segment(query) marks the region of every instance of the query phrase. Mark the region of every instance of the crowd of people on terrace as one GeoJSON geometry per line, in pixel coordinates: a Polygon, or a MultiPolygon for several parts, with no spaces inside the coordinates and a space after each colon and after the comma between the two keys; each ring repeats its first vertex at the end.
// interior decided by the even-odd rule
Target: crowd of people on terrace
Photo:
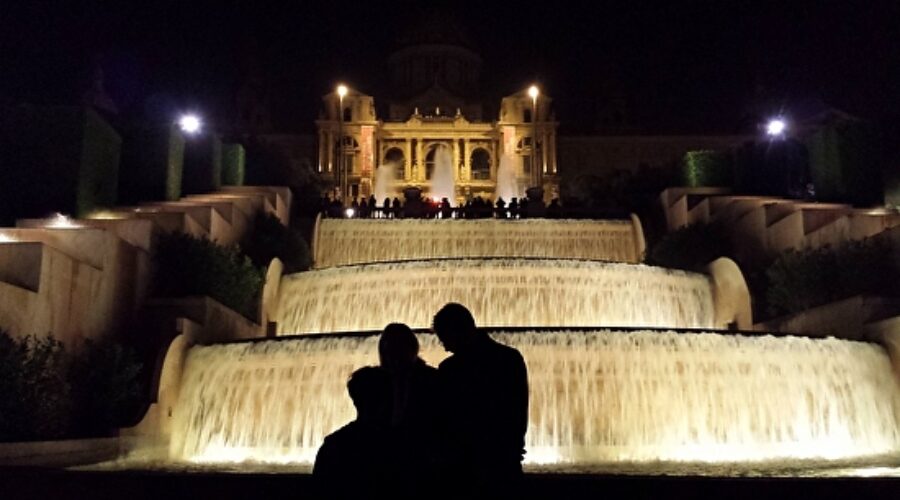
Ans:
{"type": "Polygon", "coordinates": [[[339,200],[324,196],[320,203],[320,212],[325,216],[335,218],[430,218],[453,218],[474,219],[487,218],[516,219],[533,217],[562,218],[564,214],[559,198],[554,198],[546,206],[542,200],[535,200],[512,198],[508,203],[502,198],[498,198],[495,202],[478,196],[472,198],[463,205],[452,207],[448,198],[444,197],[439,201],[431,198],[407,199],[402,203],[399,197],[386,198],[379,204],[375,197],[353,199],[348,208],[339,200]]]}

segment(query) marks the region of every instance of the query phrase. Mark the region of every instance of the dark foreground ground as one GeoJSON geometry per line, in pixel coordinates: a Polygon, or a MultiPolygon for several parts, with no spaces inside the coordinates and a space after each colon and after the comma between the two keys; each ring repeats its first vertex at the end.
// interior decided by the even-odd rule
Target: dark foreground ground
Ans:
{"type": "MultiPolygon", "coordinates": [[[[211,499],[249,498],[254,499],[289,498],[295,499],[314,498],[311,477],[307,475],[279,474],[268,475],[256,474],[120,472],[78,472],[56,469],[0,467],[0,499],[41,499],[64,498],[111,499],[172,499],[176,498],[211,499]]],[[[567,498],[607,499],[611,498],[646,499],[705,498],[730,500],[749,499],[789,498],[794,500],[836,498],[856,499],[865,498],[900,498],[900,478],[827,478],[823,479],[789,478],[726,478],[531,474],[526,476],[522,498],[550,499],[567,498]]],[[[429,498],[429,492],[424,492],[420,498],[429,498]]]]}

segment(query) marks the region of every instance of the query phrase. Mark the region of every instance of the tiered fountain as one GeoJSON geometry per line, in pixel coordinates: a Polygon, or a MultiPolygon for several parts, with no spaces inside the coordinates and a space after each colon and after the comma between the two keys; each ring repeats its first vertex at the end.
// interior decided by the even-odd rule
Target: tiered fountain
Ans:
{"type": "MultiPolygon", "coordinates": [[[[731,474],[759,468],[874,460],[900,452],[900,391],[885,350],[876,345],[851,341],[721,332],[724,327],[749,327],[747,290],[734,263],[717,260],[704,275],[635,264],[644,248],[636,221],[378,221],[325,220],[318,225],[315,248],[316,270],[285,276],[278,288],[278,339],[172,349],[164,371],[160,404],[171,412],[169,454],[177,461],[217,463],[249,460],[266,463],[310,464],[324,436],[353,418],[353,409],[343,387],[351,370],[377,361],[375,332],[391,321],[426,329],[434,312],[448,300],[466,304],[494,337],[521,350],[527,362],[531,397],[526,466],[575,470],[615,470],[627,463],[637,468],[670,464],[697,472],[727,465],[731,474]]],[[[420,335],[424,358],[435,365],[446,355],[430,335],[420,335]]]]}

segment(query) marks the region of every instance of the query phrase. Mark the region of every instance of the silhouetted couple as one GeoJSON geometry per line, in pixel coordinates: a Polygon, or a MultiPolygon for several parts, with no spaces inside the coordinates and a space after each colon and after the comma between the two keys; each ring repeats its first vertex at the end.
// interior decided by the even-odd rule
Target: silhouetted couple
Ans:
{"type": "Polygon", "coordinates": [[[380,367],[366,367],[353,372],[347,387],[357,410],[357,420],[328,436],[319,451],[314,471],[319,486],[329,497],[386,495],[397,497],[424,497],[461,498],[477,496],[503,497],[515,494],[521,475],[528,410],[527,370],[518,350],[498,343],[477,328],[470,312],[461,304],[449,303],[434,316],[433,329],[444,348],[453,354],[436,369],[427,365],[418,355],[419,346],[414,333],[404,324],[390,324],[383,332],[379,342],[380,367]]]}

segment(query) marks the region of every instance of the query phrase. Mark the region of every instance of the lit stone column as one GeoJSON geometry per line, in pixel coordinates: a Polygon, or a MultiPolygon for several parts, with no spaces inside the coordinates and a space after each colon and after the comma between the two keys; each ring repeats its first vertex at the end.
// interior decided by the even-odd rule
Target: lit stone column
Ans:
{"type": "Polygon", "coordinates": [[[462,174],[465,181],[471,181],[471,165],[470,161],[471,155],[471,144],[468,138],[464,140],[463,159],[463,170],[462,174]]]}
{"type": "Polygon", "coordinates": [[[463,178],[462,172],[460,172],[460,152],[459,143],[458,139],[454,138],[452,144],[453,142],[453,164],[454,178],[458,181],[463,178]]]}
{"type": "Polygon", "coordinates": [[[333,141],[333,137],[330,132],[326,132],[325,136],[326,140],[325,139],[327,149],[326,156],[326,170],[329,174],[333,172],[334,158],[335,149],[333,141]]]}
{"type": "Polygon", "coordinates": [[[557,137],[555,131],[551,135],[550,143],[551,151],[550,159],[551,165],[551,170],[555,175],[557,172],[557,137]]]}
{"type": "Polygon", "coordinates": [[[416,180],[422,182],[426,180],[425,164],[425,160],[423,152],[424,150],[423,141],[421,137],[417,138],[416,157],[416,161],[417,165],[416,174],[416,180]]]}
{"type": "Polygon", "coordinates": [[[413,167],[412,158],[412,148],[411,141],[408,137],[405,140],[405,147],[404,170],[404,181],[410,181],[412,178],[412,171],[413,167]]]}
{"type": "Polygon", "coordinates": [[[541,162],[542,166],[542,172],[549,174],[553,172],[549,170],[548,159],[549,136],[544,130],[541,135],[542,137],[541,143],[542,147],[541,148],[542,158],[541,162]]]}
{"type": "Polygon", "coordinates": [[[324,133],[320,130],[318,134],[317,164],[317,171],[321,173],[324,171],[326,159],[325,158],[325,138],[324,133]]]}

